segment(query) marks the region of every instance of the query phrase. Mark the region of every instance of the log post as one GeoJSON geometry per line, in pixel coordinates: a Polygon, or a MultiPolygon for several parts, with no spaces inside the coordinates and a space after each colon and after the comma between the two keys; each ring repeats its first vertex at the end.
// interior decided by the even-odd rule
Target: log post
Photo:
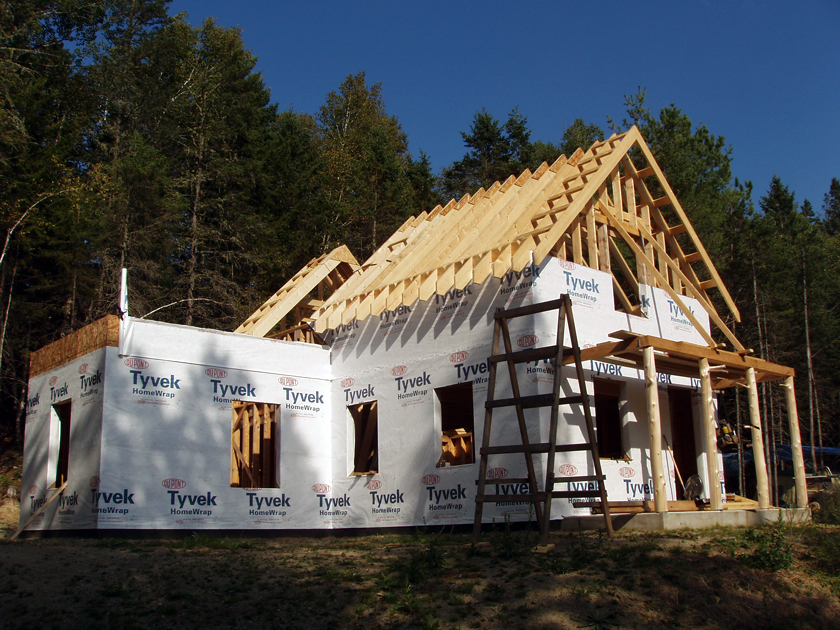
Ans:
{"type": "Polygon", "coordinates": [[[791,447],[794,466],[794,474],[796,494],[796,507],[805,508],[808,504],[806,477],[796,402],[793,376],[788,376],[784,383],[788,413],[789,429],[791,440],[791,447]]]}
{"type": "Polygon", "coordinates": [[[747,367],[746,372],[747,382],[753,457],[755,468],[759,509],[769,509],[769,483],[763,447],[763,443],[757,386],[754,367],[747,367]]]}
{"type": "Polygon", "coordinates": [[[652,476],[654,496],[654,506],[657,513],[668,512],[668,507],[662,456],[662,437],[661,422],[654,352],[653,347],[644,347],[643,354],[645,377],[645,387],[647,403],[651,446],[650,451],[652,476]]]}
{"type": "Polygon", "coordinates": [[[710,500],[710,509],[715,510],[722,510],[723,508],[717,457],[717,443],[714,407],[712,403],[712,389],[711,385],[709,363],[707,358],[700,358],[699,363],[702,391],[703,424],[705,433],[706,451],[707,464],[709,479],[708,495],[710,500]]]}

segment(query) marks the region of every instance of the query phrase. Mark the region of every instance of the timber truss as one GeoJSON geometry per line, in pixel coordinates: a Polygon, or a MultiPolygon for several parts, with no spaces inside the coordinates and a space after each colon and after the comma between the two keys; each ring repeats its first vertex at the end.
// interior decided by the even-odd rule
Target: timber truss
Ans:
{"type": "Polygon", "coordinates": [[[325,298],[338,289],[359,267],[358,262],[345,245],[341,245],[330,252],[312,260],[273,295],[241,325],[234,332],[262,337],[270,337],[294,341],[304,341],[312,343],[322,343],[309,324],[312,314],[324,305],[325,298]]]}
{"type": "Polygon", "coordinates": [[[740,319],[738,310],[637,127],[594,144],[586,153],[580,148],[570,157],[561,156],[552,166],[544,162],[533,174],[530,170],[438,208],[407,221],[315,314],[315,329],[319,332],[437,295],[513,271],[518,271],[551,255],[614,274],[614,289],[621,308],[630,313],[639,313],[639,282],[665,289],[712,348],[717,345],[682,302],[682,296],[695,297],[738,352],[745,350],[716,311],[708,291],[717,290],[736,321],[740,319]]]}
{"type": "Polygon", "coordinates": [[[310,286],[319,268],[334,259],[334,251],[305,268],[237,330],[260,336],[295,309],[295,322],[286,331],[310,321],[316,333],[423,300],[525,268],[552,256],[611,273],[618,309],[640,315],[640,283],[665,290],[712,349],[718,345],[682,301],[685,296],[696,298],[737,352],[749,353],[731,332],[713,304],[710,292],[715,290],[735,321],[740,321],[739,311],[637,127],[594,144],[589,148],[515,176],[406,221],[362,266],[354,266],[348,251],[342,256],[355,270],[349,277],[341,273],[332,278],[331,295],[325,299],[310,295],[316,285],[310,286]]]}

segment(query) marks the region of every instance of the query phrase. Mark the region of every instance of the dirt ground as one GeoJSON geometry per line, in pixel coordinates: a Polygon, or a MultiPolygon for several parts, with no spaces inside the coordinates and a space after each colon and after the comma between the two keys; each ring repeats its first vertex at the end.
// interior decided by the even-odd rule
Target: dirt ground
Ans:
{"type": "MultiPolygon", "coordinates": [[[[173,540],[50,538],[7,541],[18,526],[19,505],[16,499],[0,499],[0,628],[60,628],[64,630],[95,628],[303,628],[307,630],[411,628],[438,629],[615,628],[840,629],[840,527],[815,525],[792,527],[780,524],[758,530],[730,529],[652,533],[618,533],[612,540],[593,532],[552,536],[556,549],[547,554],[532,553],[536,532],[501,528],[485,533],[482,546],[471,546],[471,536],[422,529],[402,535],[331,538],[219,539],[197,533],[173,540]]],[[[8,486],[20,491],[20,455],[7,448],[0,452],[0,496],[6,497],[8,486]]]]}
{"type": "MultiPolygon", "coordinates": [[[[619,534],[612,540],[595,533],[555,535],[556,550],[548,554],[532,554],[535,532],[499,530],[483,535],[487,545],[474,547],[466,535],[419,531],[408,535],[339,538],[215,539],[197,533],[179,540],[149,540],[54,538],[0,542],[0,628],[305,628],[309,630],[337,628],[708,628],[747,629],[840,628],[840,562],[825,564],[825,540],[833,541],[828,552],[840,559],[840,528],[812,527],[770,529],[763,538],[748,530],[689,531],[640,535],[619,534]],[[789,559],[790,566],[773,570],[772,563],[789,559]]],[[[15,506],[6,501],[2,510],[7,538],[16,526],[15,506]]]]}

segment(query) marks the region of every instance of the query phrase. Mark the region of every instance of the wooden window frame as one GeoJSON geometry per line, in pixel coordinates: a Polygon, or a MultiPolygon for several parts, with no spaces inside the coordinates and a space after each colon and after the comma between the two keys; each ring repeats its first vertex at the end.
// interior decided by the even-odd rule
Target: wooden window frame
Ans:
{"type": "Polygon", "coordinates": [[[379,472],[378,424],[378,402],[374,400],[356,405],[348,406],[347,408],[350,419],[353,438],[352,457],[352,470],[349,476],[357,476],[372,475],[379,472]]]}
{"type": "Polygon", "coordinates": [[[599,456],[602,459],[628,460],[627,451],[625,446],[623,433],[624,417],[623,409],[626,395],[625,390],[626,386],[623,382],[596,378],[593,382],[593,401],[595,425],[599,456]]]}
{"type": "Polygon", "coordinates": [[[70,438],[72,411],[72,400],[67,400],[62,402],[57,403],[52,406],[52,416],[58,424],[58,442],[56,450],[56,461],[54,482],[51,488],[59,488],[68,480],[69,474],[70,446],[70,438]]]}
{"type": "Polygon", "coordinates": [[[245,401],[232,401],[230,476],[230,487],[255,488],[279,488],[279,416],[280,404],[245,401]]]}
{"type": "Polygon", "coordinates": [[[475,426],[472,381],[439,388],[434,389],[439,404],[441,424],[441,454],[437,463],[437,467],[450,467],[475,464],[474,436],[475,426]]]}

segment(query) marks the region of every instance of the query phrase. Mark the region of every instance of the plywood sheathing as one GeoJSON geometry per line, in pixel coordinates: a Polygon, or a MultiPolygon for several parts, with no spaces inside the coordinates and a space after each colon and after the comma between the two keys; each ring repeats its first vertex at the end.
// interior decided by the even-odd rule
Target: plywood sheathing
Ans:
{"type": "Polygon", "coordinates": [[[30,378],[48,371],[94,351],[107,346],[118,347],[119,341],[119,318],[114,315],[108,315],[30,354],[30,378]]]}
{"type": "Polygon", "coordinates": [[[280,336],[293,337],[303,335],[309,328],[300,326],[301,322],[322,305],[326,293],[335,291],[360,268],[358,262],[346,246],[341,245],[330,252],[312,260],[273,295],[239,327],[234,332],[264,337],[281,323],[280,336]],[[284,325],[286,316],[295,311],[295,324],[288,328],[284,325]]]}
{"type": "MultiPolygon", "coordinates": [[[[639,314],[637,298],[622,290],[619,277],[632,286],[645,282],[665,290],[690,320],[693,316],[680,297],[695,297],[738,352],[747,352],[716,311],[708,292],[717,289],[735,321],[741,321],[738,309],[636,126],[627,132],[593,144],[585,153],[581,148],[572,155],[515,176],[407,221],[379,250],[312,315],[317,333],[345,324],[458,289],[542,262],[547,255],[564,257],[582,265],[619,274],[613,284],[620,304],[628,312],[639,314]],[[625,242],[635,257],[631,265],[621,253],[619,243],[625,242]],[[665,194],[655,199],[647,183],[654,184],[665,194]],[[669,207],[668,220],[662,211],[669,207]]],[[[695,319],[694,324],[710,348],[718,346],[695,319]]]]}

